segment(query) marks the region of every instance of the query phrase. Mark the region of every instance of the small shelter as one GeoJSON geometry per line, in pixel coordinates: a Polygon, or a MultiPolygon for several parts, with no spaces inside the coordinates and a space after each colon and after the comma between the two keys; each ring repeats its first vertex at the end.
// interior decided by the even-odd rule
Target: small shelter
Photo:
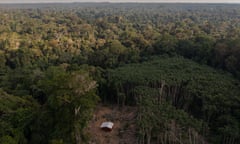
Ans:
{"type": "Polygon", "coordinates": [[[110,122],[103,122],[100,127],[102,130],[107,131],[112,131],[112,130],[114,123],[110,122]]]}

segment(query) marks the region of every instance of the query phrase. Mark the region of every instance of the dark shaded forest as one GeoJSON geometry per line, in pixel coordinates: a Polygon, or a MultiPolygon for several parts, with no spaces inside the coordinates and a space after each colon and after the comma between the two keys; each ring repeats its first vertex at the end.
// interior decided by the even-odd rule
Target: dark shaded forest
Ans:
{"type": "Polygon", "coordinates": [[[85,130],[93,115],[94,109],[98,104],[115,105],[119,107],[130,106],[138,107],[136,122],[138,132],[136,136],[139,144],[236,144],[240,143],[240,5],[236,4],[139,4],[81,3],[74,3],[72,4],[6,4],[0,5],[0,144],[73,144],[88,143],[90,136],[85,130]]]}

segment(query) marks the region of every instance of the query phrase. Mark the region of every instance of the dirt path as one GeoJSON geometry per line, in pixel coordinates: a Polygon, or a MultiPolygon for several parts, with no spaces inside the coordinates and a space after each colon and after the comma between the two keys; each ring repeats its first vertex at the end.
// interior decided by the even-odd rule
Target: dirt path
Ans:
{"type": "Polygon", "coordinates": [[[136,122],[135,124],[136,116],[136,108],[134,107],[124,107],[124,108],[101,106],[101,105],[96,108],[96,110],[92,120],[89,124],[88,129],[89,134],[91,135],[91,139],[89,143],[90,144],[133,144],[137,143],[136,138],[136,122]],[[101,122],[110,121],[114,123],[113,130],[110,132],[106,132],[100,129],[101,122]]]}

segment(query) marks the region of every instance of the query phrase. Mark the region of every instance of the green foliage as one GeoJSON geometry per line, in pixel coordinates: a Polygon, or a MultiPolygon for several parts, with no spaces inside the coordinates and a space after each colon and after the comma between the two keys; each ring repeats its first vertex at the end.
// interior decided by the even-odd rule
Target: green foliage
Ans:
{"type": "Polygon", "coordinates": [[[210,4],[104,4],[75,4],[0,5],[0,89],[0,116],[1,136],[0,143],[86,143],[89,136],[83,132],[91,116],[94,107],[99,99],[97,94],[101,95],[103,102],[114,102],[122,106],[126,104],[138,106],[142,121],[138,121],[141,128],[140,134],[141,138],[140,143],[150,143],[152,139],[158,143],[180,143],[179,138],[184,143],[190,142],[189,137],[204,143],[202,136],[207,138],[214,143],[239,143],[239,121],[240,117],[239,104],[239,81],[233,78],[230,74],[177,57],[171,58],[165,57],[179,55],[197,62],[230,72],[238,79],[240,78],[240,45],[239,41],[240,33],[239,17],[240,11],[239,5],[210,4]],[[156,125],[148,125],[148,120],[156,125]],[[117,68],[113,70],[106,70],[110,68],[117,68]],[[155,55],[161,55],[160,59],[155,55]],[[94,81],[98,81],[99,87],[94,81]],[[150,131],[144,131],[146,127],[150,131]],[[130,63],[137,63],[123,66],[130,63]]]}
{"type": "Polygon", "coordinates": [[[34,119],[36,115],[36,110],[38,107],[37,103],[32,99],[30,97],[22,98],[15,96],[7,94],[7,93],[0,89],[0,115],[1,113],[0,125],[1,129],[0,134],[0,142],[8,144],[9,143],[26,143],[27,141],[27,137],[29,136],[25,131],[29,130],[29,125],[34,119]]]}
{"type": "Polygon", "coordinates": [[[159,40],[158,39],[154,45],[155,49],[155,50],[157,53],[162,54],[172,54],[176,51],[175,49],[177,46],[177,41],[176,37],[173,36],[168,34],[165,34],[161,36],[159,40]]]}
{"type": "MultiPolygon", "coordinates": [[[[235,121],[239,118],[239,113],[235,112],[239,104],[239,97],[240,93],[239,89],[240,83],[227,73],[225,73],[218,71],[206,66],[197,64],[193,62],[180,57],[166,58],[163,57],[159,58],[155,57],[153,60],[139,64],[130,64],[113,70],[109,70],[108,75],[108,86],[111,94],[114,94],[114,98],[109,97],[109,100],[122,101],[127,104],[137,103],[139,100],[144,102],[144,104],[138,104],[141,106],[146,107],[146,122],[151,114],[155,114],[154,110],[154,103],[157,103],[155,107],[159,108],[156,111],[161,109],[162,104],[164,108],[163,110],[169,115],[169,113],[174,114],[168,118],[164,118],[165,120],[174,119],[179,121],[175,121],[182,126],[191,126],[199,132],[203,132],[208,137],[213,137],[212,141],[216,140],[219,135],[228,136],[238,141],[237,134],[239,138],[239,133],[238,129],[239,123],[235,121]],[[223,124],[219,118],[225,115],[230,117],[232,120],[223,124]],[[185,112],[177,110],[171,109],[168,114],[167,106],[163,103],[174,106],[178,109],[184,110],[185,112]],[[201,120],[205,123],[201,125],[185,113],[192,115],[197,119],[201,120]],[[120,94],[125,95],[124,99],[118,95],[120,94]],[[232,128],[236,126],[236,130],[232,128]]],[[[157,115],[156,120],[160,119],[157,115]]],[[[159,113],[164,115],[164,112],[159,113]]],[[[152,122],[157,124],[157,121],[152,122]]]]}
{"type": "MultiPolygon", "coordinates": [[[[4,131],[1,132],[2,142],[7,143],[13,141],[24,143],[28,141],[32,143],[47,143],[51,141],[54,143],[58,142],[73,143],[79,139],[75,139],[80,135],[81,139],[80,140],[84,138],[84,129],[87,123],[91,118],[94,107],[99,100],[95,90],[97,85],[95,81],[90,77],[88,73],[91,69],[86,66],[72,72],[68,71],[66,66],[62,65],[57,67],[49,67],[44,73],[38,70],[22,69],[18,69],[12,70],[12,72],[6,75],[2,84],[6,84],[3,88],[15,94],[20,94],[22,97],[9,95],[4,92],[1,93],[0,105],[1,111],[1,127],[6,127],[4,131]],[[33,108],[37,106],[32,107],[26,107],[34,104],[38,105],[32,98],[25,95],[23,91],[29,92],[41,105],[41,110],[35,109],[33,108]]],[[[92,67],[92,74],[95,71],[92,67]]]]}
{"type": "Polygon", "coordinates": [[[96,82],[92,80],[87,72],[83,70],[79,71],[69,72],[63,67],[51,67],[46,70],[43,80],[40,80],[38,86],[44,93],[48,97],[44,108],[45,109],[39,117],[39,119],[43,119],[44,121],[37,121],[35,126],[39,125],[43,126],[39,128],[35,128],[33,138],[34,143],[41,143],[41,141],[38,142],[38,137],[45,137],[46,140],[52,140],[53,144],[57,140],[63,141],[65,143],[74,143],[80,140],[75,137],[81,137],[80,141],[84,136],[84,129],[91,118],[93,109],[98,101],[98,96],[95,94],[96,82]],[[42,128],[47,130],[43,132],[42,128]]]}

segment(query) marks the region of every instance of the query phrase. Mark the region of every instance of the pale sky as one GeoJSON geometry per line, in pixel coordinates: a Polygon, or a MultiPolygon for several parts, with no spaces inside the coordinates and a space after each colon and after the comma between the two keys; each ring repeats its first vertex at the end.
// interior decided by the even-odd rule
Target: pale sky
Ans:
{"type": "Polygon", "coordinates": [[[0,0],[0,3],[36,3],[43,2],[45,3],[50,2],[48,3],[57,2],[177,2],[181,3],[181,2],[198,3],[240,3],[240,0],[0,0]]]}

